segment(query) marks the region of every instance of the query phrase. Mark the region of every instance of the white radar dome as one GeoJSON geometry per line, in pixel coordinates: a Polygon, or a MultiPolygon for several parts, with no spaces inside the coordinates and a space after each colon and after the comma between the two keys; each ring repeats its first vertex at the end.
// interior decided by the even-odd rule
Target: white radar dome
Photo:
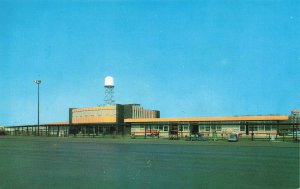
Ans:
{"type": "Polygon", "coordinates": [[[104,86],[113,87],[114,86],[114,82],[113,78],[114,77],[109,76],[105,77],[105,79],[104,86]]]}

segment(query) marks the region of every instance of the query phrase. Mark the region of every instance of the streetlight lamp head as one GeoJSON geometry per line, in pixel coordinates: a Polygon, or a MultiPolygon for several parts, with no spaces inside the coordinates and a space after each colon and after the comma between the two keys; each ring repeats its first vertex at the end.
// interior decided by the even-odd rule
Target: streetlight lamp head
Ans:
{"type": "Polygon", "coordinates": [[[299,114],[299,110],[295,109],[294,108],[291,112],[293,116],[294,115],[295,116],[299,114]]]}
{"type": "Polygon", "coordinates": [[[40,84],[41,82],[41,80],[36,80],[34,81],[36,84],[40,84]]]}

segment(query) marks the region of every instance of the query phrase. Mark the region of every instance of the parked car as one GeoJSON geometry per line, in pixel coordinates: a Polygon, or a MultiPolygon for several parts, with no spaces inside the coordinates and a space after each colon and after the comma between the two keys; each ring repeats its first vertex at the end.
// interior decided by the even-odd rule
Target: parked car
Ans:
{"type": "Polygon", "coordinates": [[[158,136],[159,134],[160,133],[156,130],[146,130],[146,136],[158,136]]]}
{"type": "Polygon", "coordinates": [[[291,130],[279,130],[278,132],[279,136],[296,136],[296,134],[298,138],[300,134],[300,130],[294,130],[294,134],[293,135],[293,130],[289,129],[291,130]]]}
{"type": "Polygon", "coordinates": [[[199,134],[198,135],[198,141],[207,141],[208,139],[208,137],[204,136],[205,135],[201,133],[199,134]]]}
{"type": "Polygon", "coordinates": [[[240,134],[235,132],[231,132],[233,133],[229,133],[228,136],[228,142],[235,142],[239,141],[240,137],[240,134]]]}
{"type": "Polygon", "coordinates": [[[208,137],[205,137],[204,134],[200,133],[196,134],[191,134],[188,136],[186,136],[185,140],[188,141],[207,141],[208,139],[208,137]]]}
{"type": "Polygon", "coordinates": [[[287,130],[279,130],[278,133],[279,136],[287,136],[289,133],[289,131],[287,130]]]}

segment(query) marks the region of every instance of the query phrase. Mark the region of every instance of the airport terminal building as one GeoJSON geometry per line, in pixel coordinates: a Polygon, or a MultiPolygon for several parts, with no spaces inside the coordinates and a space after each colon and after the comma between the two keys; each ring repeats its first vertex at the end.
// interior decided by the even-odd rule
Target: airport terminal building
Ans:
{"type": "MultiPolygon", "coordinates": [[[[276,135],[282,129],[291,127],[291,117],[284,115],[271,115],[249,116],[208,117],[178,118],[160,118],[160,111],[156,110],[151,110],[143,108],[140,104],[118,104],[107,106],[108,105],[84,108],[69,108],[69,122],[63,122],[44,124],[40,125],[40,131],[41,135],[55,136],[84,135],[91,135],[95,136],[113,134],[131,135],[144,137],[151,136],[156,136],[168,138],[171,135],[176,134],[179,138],[188,136],[194,133],[201,133],[207,136],[211,136],[214,132],[220,137],[226,137],[228,133],[237,132],[245,136],[253,134],[257,136],[276,135]]],[[[36,133],[36,125],[25,125],[23,126],[7,127],[6,130],[13,134],[19,133],[20,134],[30,135],[36,133]]]]}
{"type": "Polygon", "coordinates": [[[69,108],[69,120],[66,122],[61,122],[38,125],[26,125],[5,127],[6,132],[11,134],[32,135],[60,136],[81,135],[85,136],[87,135],[98,136],[110,134],[115,134],[130,135],[136,137],[140,136],[145,137],[149,136],[168,137],[176,135],[177,138],[185,137],[195,133],[201,133],[207,136],[215,135],[223,137],[234,131],[244,136],[251,135],[261,136],[272,135],[277,135],[282,129],[291,129],[295,130],[295,125],[299,125],[298,110],[293,110],[291,116],[285,115],[270,115],[248,116],[209,117],[177,118],[160,118],[160,111],[156,110],[145,109],[139,104],[115,104],[113,96],[114,85],[114,81],[111,76],[107,76],[104,81],[105,93],[105,105],[93,107],[79,108],[69,108]]]}

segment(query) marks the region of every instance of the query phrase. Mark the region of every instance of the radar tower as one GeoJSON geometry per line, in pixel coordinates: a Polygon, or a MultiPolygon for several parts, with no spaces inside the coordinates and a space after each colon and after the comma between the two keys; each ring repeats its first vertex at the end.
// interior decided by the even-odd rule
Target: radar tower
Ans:
{"type": "Polygon", "coordinates": [[[109,76],[105,77],[104,85],[105,91],[105,100],[104,98],[105,105],[109,106],[114,105],[115,105],[114,94],[114,81],[113,77],[109,76]]]}

